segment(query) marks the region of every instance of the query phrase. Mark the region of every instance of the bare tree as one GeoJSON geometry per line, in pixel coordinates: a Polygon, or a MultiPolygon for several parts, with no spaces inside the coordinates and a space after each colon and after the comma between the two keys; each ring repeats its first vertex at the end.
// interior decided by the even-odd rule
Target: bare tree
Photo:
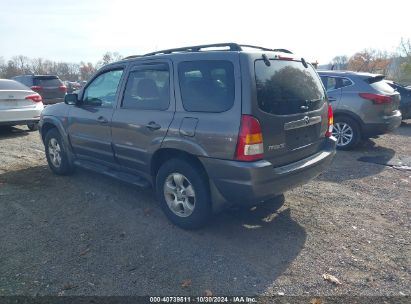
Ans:
{"type": "Polygon", "coordinates": [[[122,55],[117,52],[107,52],[103,55],[102,59],[97,62],[96,67],[99,68],[107,64],[121,60],[123,57],[122,55]]]}
{"type": "Polygon", "coordinates": [[[347,69],[349,60],[348,61],[348,56],[344,55],[340,56],[337,56],[333,58],[330,64],[331,64],[333,70],[345,70],[347,69]]]}

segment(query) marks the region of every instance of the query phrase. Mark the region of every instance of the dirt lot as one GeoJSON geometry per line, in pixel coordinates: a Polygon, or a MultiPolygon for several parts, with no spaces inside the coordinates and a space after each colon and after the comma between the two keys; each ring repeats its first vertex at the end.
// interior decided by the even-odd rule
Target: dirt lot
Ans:
{"type": "Polygon", "coordinates": [[[118,181],[81,170],[68,177],[56,177],[47,169],[42,145],[37,132],[30,133],[23,127],[0,131],[0,295],[198,295],[209,289],[214,294],[224,294],[347,295],[411,295],[411,289],[411,171],[359,161],[362,156],[383,156],[395,165],[401,160],[411,166],[411,121],[409,120],[394,133],[368,141],[354,152],[339,152],[329,170],[315,180],[286,194],[285,203],[273,203],[250,210],[231,209],[215,216],[209,226],[202,230],[193,232],[183,231],[170,224],[160,210],[151,191],[137,189],[118,181]],[[324,273],[332,274],[341,281],[342,285],[334,285],[321,278],[324,273]]]}

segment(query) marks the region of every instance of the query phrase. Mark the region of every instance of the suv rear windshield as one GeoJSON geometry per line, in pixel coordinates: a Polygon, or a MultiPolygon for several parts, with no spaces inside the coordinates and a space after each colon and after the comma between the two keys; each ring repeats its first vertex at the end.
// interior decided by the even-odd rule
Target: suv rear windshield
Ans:
{"type": "Polygon", "coordinates": [[[377,75],[379,76],[370,77],[366,79],[366,82],[368,82],[372,88],[380,92],[385,93],[393,94],[395,90],[386,82],[384,80],[385,76],[381,75],[377,75]]]}
{"type": "Polygon", "coordinates": [[[233,106],[234,100],[234,68],[232,63],[228,61],[205,60],[199,61],[181,62],[178,67],[181,95],[185,111],[206,112],[221,112],[229,110],[233,106]]]}
{"type": "Polygon", "coordinates": [[[37,77],[33,79],[34,84],[35,86],[50,87],[58,87],[63,84],[62,83],[60,79],[55,76],[52,76],[48,77],[37,77]]]}
{"type": "Polygon", "coordinates": [[[261,110],[268,113],[278,115],[286,115],[305,112],[319,109],[324,103],[326,99],[324,90],[320,79],[310,64],[306,69],[300,61],[292,61],[270,60],[271,65],[267,66],[263,60],[255,60],[255,72],[256,80],[258,105],[261,110]]]}

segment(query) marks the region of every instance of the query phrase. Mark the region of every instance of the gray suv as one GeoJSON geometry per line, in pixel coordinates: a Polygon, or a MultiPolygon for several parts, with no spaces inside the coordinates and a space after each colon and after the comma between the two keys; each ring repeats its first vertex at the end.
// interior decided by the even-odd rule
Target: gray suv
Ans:
{"type": "Polygon", "coordinates": [[[46,106],[52,104],[58,103],[64,101],[64,97],[67,91],[67,88],[57,75],[22,75],[11,78],[29,87],[36,92],[42,96],[43,104],[46,106]]]}
{"type": "Polygon", "coordinates": [[[331,136],[332,114],[321,80],[313,67],[303,59],[295,59],[292,54],[265,48],[228,43],[190,47],[160,51],[142,56],[133,56],[101,68],[78,94],[66,94],[65,103],[48,107],[42,112],[40,127],[48,164],[55,174],[68,174],[77,166],[112,176],[138,186],[154,188],[162,208],[169,219],[178,226],[188,229],[198,228],[206,222],[211,213],[231,204],[251,205],[280,195],[286,190],[309,181],[328,167],[335,153],[335,138],[331,136]]]}
{"type": "Polygon", "coordinates": [[[318,71],[326,90],[334,112],[334,123],[333,134],[337,139],[337,148],[343,150],[349,150],[355,147],[361,140],[392,131],[400,125],[402,118],[399,110],[400,100],[400,94],[388,85],[384,79],[384,75],[346,71],[318,71]]]}

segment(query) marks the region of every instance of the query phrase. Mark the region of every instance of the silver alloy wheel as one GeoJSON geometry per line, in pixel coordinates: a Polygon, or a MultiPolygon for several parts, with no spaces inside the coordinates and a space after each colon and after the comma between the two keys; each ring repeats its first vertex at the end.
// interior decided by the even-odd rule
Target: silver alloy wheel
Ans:
{"type": "Polygon", "coordinates": [[[352,128],[347,123],[343,122],[336,122],[338,123],[334,123],[333,128],[332,134],[337,140],[337,146],[338,146],[342,147],[347,145],[352,141],[354,134],[354,132],[352,128]]]}
{"type": "Polygon", "coordinates": [[[180,173],[171,173],[166,179],[163,187],[165,199],[168,206],[172,212],[178,216],[183,217],[187,217],[191,215],[194,210],[196,198],[194,189],[191,183],[185,176],[180,173]]]}
{"type": "Polygon", "coordinates": [[[48,151],[50,160],[52,163],[54,167],[59,168],[61,164],[61,150],[60,146],[58,142],[55,138],[51,138],[48,145],[48,151]]]}

